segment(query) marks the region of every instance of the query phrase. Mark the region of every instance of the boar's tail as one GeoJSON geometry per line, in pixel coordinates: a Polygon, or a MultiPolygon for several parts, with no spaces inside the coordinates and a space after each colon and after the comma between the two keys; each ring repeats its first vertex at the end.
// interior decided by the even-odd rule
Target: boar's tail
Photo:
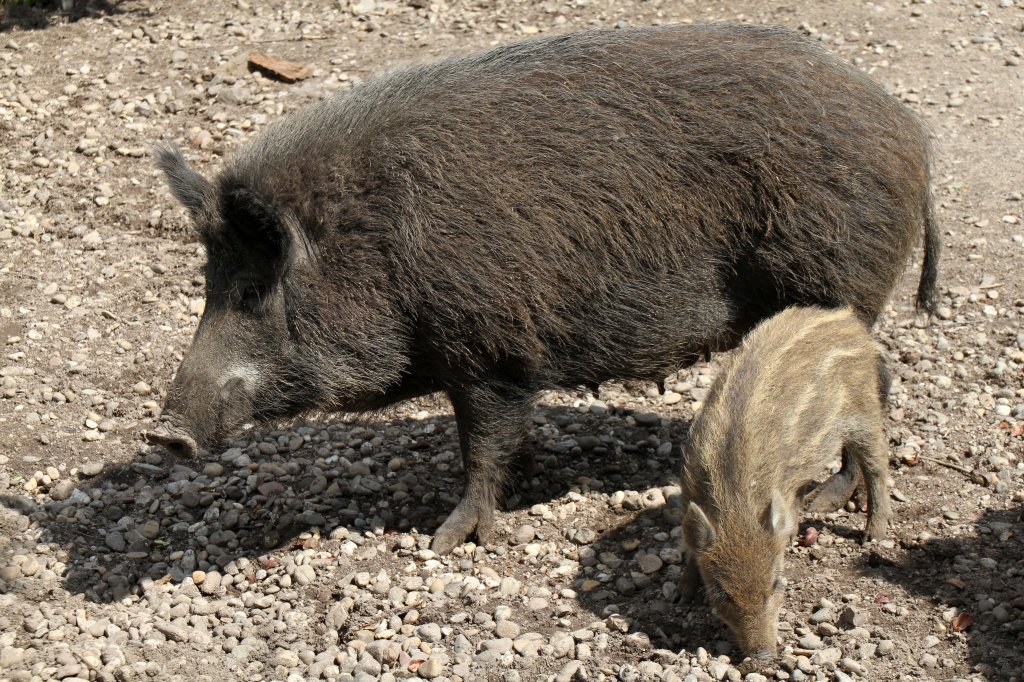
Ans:
{"type": "Polygon", "coordinates": [[[925,202],[924,219],[924,249],[922,269],[917,292],[917,307],[933,314],[937,306],[938,296],[937,286],[938,272],[938,264],[941,248],[941,240],[936,224],[933,204],[930,193],[925,202]]]}

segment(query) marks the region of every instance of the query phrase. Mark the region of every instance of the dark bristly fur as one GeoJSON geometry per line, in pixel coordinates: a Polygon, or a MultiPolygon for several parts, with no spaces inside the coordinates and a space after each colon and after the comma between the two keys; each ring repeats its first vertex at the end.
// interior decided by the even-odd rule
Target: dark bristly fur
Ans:
{"type": "Polygon", "coordinates": [[[631,379],[656,381],[712,352],[731,348],[756,322],[790,304],[852,305],[866,323],[877,317],[923,231],[927,237],[919,303],[931,308],[939,244],[930,218],[928,136],[910,112],[857,70],[789,31],[724,24],[598,31],[537,39],[390,72],[278,122],[238,152],[212,184],[195,175],[173,149],[160,152],[160,164],[207,246],[207,310],[168,399],[167,413],[175,432],[165,442],[189,451],[249,419],[281,417],[309,410],[369,410],[427,392],[445,391],[456,409],[468,479],[465,498],[435,537],[434,549],[447,552],[475,529],[482,540],[489,534],[496,497],[537,390],[631,379]]]}
{"type": "Polygon", "coordinates": [[[841,451],[860,470],[867,486],[869,506],[866,540],[883,539],[890,516],[887,479],[887,445],[882,427],[882,407],[890,384],[884,360],[865,327],[851,308],[830,310],[792,307],[757,326],[724,364],[690,430],[680,482],[686,511],[683,526],[688,563],[680,579],[680,597],[691,600],[702,581],[715,612],[731,627],[745,654],[767,658],[776,651],[777,617],[782,598],[784,552],[797,528],[797,489],[823,472],[841,451]]]}

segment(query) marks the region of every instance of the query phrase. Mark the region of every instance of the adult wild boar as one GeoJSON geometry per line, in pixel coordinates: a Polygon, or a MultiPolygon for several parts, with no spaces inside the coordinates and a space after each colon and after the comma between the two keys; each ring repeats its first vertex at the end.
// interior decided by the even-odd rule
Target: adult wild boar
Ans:
{"type": "MultiPolygon", "coordinates": [[[[932,305],[939,243],[930,215],[928,135],[910,112],[857,70],[790,31],[739,25],[713,24],[584,32],[536,39],[389,72],[288,116],[238,151],[212,183],[189,168],[176,149],[161,150],[159,162],[177,199],[186,207],[207,252],[205,313],[166,399],[167,431],[155,439],[188,454],[245,423],[319,412],[374,410],[422,394],[445,391],[454,408],[468,482],[462,500],[434,536],[433,549],[446,553],[474,531],[483,542],[491,535],[496,499],[538,390],[596,384],[609,379],[658,381],[710,352],[729,349],[760,320],[792,304],[851,305],[867,323],[879,314],[922,232],[926,246],[917,302],[932,305]]],[[[844,492],[855,482],[849,467],[832,488],[844,492]]]]}

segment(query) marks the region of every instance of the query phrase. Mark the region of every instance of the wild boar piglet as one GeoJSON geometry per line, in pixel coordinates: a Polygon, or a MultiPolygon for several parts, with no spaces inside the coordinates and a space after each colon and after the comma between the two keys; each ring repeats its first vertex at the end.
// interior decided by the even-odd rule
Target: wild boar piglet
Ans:
{"type": "Polygon", "coordinates": [[[766,659],[776,652],[777,618],[784,594],[783,555],[798,527],[798,488],[817,476],[840,454],[858,468],[866,484],[869,505],[866,540],[882,539],[891,515],[887,481],[887,446],[882,426],[882,406],[889,388],[889,377],[882,354],[852,309],[789,308],[755,327],[721,370],[691,428],[680,480],[684,502],[683,538],[688,560],[679,584],[679,598],[690,602],[702,581],[711,607],[732,631],[746,655],[766,659]]]}

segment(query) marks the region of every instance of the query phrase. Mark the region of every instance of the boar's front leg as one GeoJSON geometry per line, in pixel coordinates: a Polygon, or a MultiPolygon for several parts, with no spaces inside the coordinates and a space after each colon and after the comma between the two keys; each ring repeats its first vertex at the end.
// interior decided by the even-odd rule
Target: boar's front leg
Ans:
{"type": "Polygon", "coordinates": [[[439,554],[447,554],[455,547],[465,542],[474,530],[479,541],[486,544],[492,537],[497,499],[507,479],[509,465],[513,460],[524,435],[526,422],[532,405],[533,392],[506,386],[485,385],[453,390],[448,393],[456,418],[466,478],[466,489],[461,501],[435,534],[431,549],[439,554]]]}

